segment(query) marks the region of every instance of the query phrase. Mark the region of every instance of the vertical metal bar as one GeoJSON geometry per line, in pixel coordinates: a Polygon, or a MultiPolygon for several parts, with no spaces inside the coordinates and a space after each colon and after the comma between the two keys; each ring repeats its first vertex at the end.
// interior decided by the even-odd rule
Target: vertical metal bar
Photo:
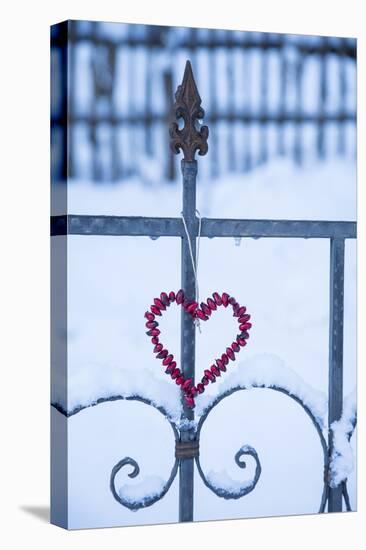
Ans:
{"type": "Polygon", "coordinates": [[[304,58],[302,53],[300,53],[296,61],[296,77],[295,81],[296,95],[296,115],[295,128],[294,151],[293,149],[294,156],[294,160],[296,164],[301,165],[302,160],[302,156],[304,149],[303,145],[302,126],[301,119],[302,121],[303,93],[303,64],[304,58]]]}
{"type": "Polygon", "coordinates": [[[260,136],[261,135],[258,159],[259,164],[265,163],[268,159],[268,82],[268,34],[263,33],[262,37],[261,58],[261,71],[260,82],[261,88],[260,93],[261,97],[260,102],[260,111],[261,119],[259,125],[260,136]]]}
{"type": "MultiPolygon", "coordinates": [[[[201,100],[193,75],[191,64],[187,60],[182,83],[177,89],[173,111],[175,120],[170,124],[170,146],[173,152],[178,153],[180,149],[185,153],[181,165],[183,180],[183,213],[186,231],[182,238],[181,264],[182,268],[182,286],[187,300],[192,301],[196,298],[195,269],[197,228],[196,209],[196,187],[197,163],[194,158],[197,148],[202,156],[207,153],[208,126],[201,126],[198,131],[196,127],[197,117],[204,117],[204,111],[200,108],[201,100]],[[180,131],[176,120],[184,118],[184,128],[180,131]]],[[[194,456],[179,458],[179,522],[193,521],[194,475],[194,456]]],[[[194,378],[195,372],[195,325],[192,316],[186,313],[182,307],[181,330],[181,370],[185,379],[194,378]]],[[[180,429],[180,441],[185,443],[196,439],[196,432],[193,425],[194,415],[193,409],[186,405],[186,396],[182,395],[182,425],[180,429]]]]}
{"type": "MultiPolygon", "coordinates": [[[[344,239],[338,238],[332,238],[330,242],[330,313],[329,336],[329,384],[328,393],[329,397],[328,408],[328,424],[329,428],[334,421],[339,420],[342,414],[343,398],[343,328],[344,306],[344,266],[345,244],[344,239]]],[[[335,512],[342,511],[342,486],[335,488],[329,488],[328,501],[328,512],[335,512]]],[[[331,457],[333,450],[333,439],[332,434],[329,430],[329,452],[331,457]]]]}
{"type": "MultiPolygon", "coordinates": [[[[188,161],[182,160],[181,164],[183,179],[183,213],[190,239],[194,258],[196,253],[196,235],[195,230],[196,212],[196,187],[197,161],[188,161]]],[[[179,522],[193,521],[194,462],[194,458],[180,459],[179,470],[179,522]]],[[[182,371],[185,378],[194,378],[195,372],[195,326],[193,318],[182,307],[181,326],[181,359],[182,371]]],[[[195,299],[195,279],[187,236],[182,237],[181,261],[182,269],[181,273],[182,279],[182,288],[187,298],[191,300],[195,299]]],[[[194,420],[194,410],[187,407],[183,399],[183,419],[194,420]]],[[[181,441],[189,441],[195,437],[193,428],[181,431],[181,441]]]]}
{"type": "MultiPolygon", "coordinates": [[[[74,120],[77,112],[76,105],[76,100],[75,93],[76,87],[74,83],[76,82],[76,60],[77,38],[77,29],[78,21],[69,21],[68,64],[71,84],[68,89],[69,99],[69,112],[70,120],[74,120]]],[[[68,133],[68,177],[75,178],[78,176],[75,156],[75,141],[76,125],[70,122],[66,130],[68,133]]]]}
{"type": "MultiPolygon", "coordinates": [[[[152,71],[156,61],[155,58],[155,45],[152,41],[146,49],[146,66],[145,89],[145,114],[146,118],[144,128],[145,126],[145,153],[150,158],[153,154],[153,142],[152,119],[155,114],[153,110],[152,85],[152,71]]],[[[151,27],[145,24],[145,39],[148,44],[149,41],[149,35],[151,27]]]]}
{"type": "Polygon", "coordinates": [[[217,30],[213,29],[210,32],[209,55],[209,70],[210,102],[210,116],[209,121],[211,125],[210,145],[211,149],[210,172],[211,177],[214,179],[218,176],[219,170],[217,161],[219,144],[218,133],[218,127],[219,113],[217,91],[217,48],[215,47],[216,31],[217,30]]]}
{"type": "Polygon", "coordinates": [[[237,135],[235,131],[236,130],[236,126],[234,122],[235,105],[234,96],[235,92],[236,76],[233,52],[234,52],[234,44],[231,31],[227,31],[227,45],[225,54],[226,58],[226,75],[229,93],[226,108],[226,112],[228,116],[228,121],[226,124],[227,135],[226,136],[226,142],[229,170],[231,172],[235,172],[237,168],[236,165],[236,145],[237,135]],[[234,141],[233,138],[233,133],[234,135],[234,141]]]}
{"type": "Polygon", "coordinates": [[[287,101],[287,72],[288,72],[286,48],[286,35],[279,35],[279,39],[280,47],[279,51],[280,59],[280,71],[279,75],[280,81],[280,94],[278,110],[279,112],[279,123],[277,127],[278,134],[277,147],[277,151],[279,155],[283,156],[285,153],[285,135],[284,137],[285,130],[284,125],[287,101]]]}
{"type": "Polygon", "coordinates": [[[347,89],[347,80],[346,69],[347,59],[345,53],[347,44],[345,39],[341,39],[340,46],[340,53],[338,61],[339,65],[339,82],[340,94],[339,107],[338,132],[338,154],[343,155],[345,154],[346,146],[346,125],[345,127],[346,121],[345,119],[347,111],[346,107],[347,89]]]}
{"type": "Polygon", "coordinates": [[[118,136],[118,126],[116,120],[116,107],[115,102],[116,76],[117,48],[116,44],[111,42],[108,47],[108,66],[110,71],[111,79],[107,96],[109,108],[109,117],[111,157],[110,162],[110,179],[113,181],[118,181],[120,174],[118,136]]]}
{"type": "Polygon", "coordinates": [[[318,124],[317,147],[318,157],[322,159],[325,157],[325,119],[327,96],[327,60],[326,56],[327,38],[323,37],[321,45],[320,56],[320,101],[318,115],[318,124]]]}
{"type": "MultiPolygon", "coordinates": [[[[171,117],[172,108],[173,88],[173,78],[170,66],[163,74],[164,89],[165,93],[166,103],[166,121],[167,126],[171,117]]],[[[173,153],[174,152],[168,151],[168,155],[167,160],[165,171],[167,179],[172,183],[175,179],[175,161],[173,153]]]]}
{"type": "Polygon", "coordinates": [[[91,103],[91,113],[92,121],[90,125],[90,140],[92,152],[92,178],[95,182],[101,179],[100,171],[100,157],[98,143],[98,126],[96,117],[97,113],[98,95],[96,76],[96,70],[95,61],[98,57],[97,52],[97,35],[98,31],[97,22],[93,21],[92,24],[90,36],[90,46],[92,53],[92,57],[93,63],[92,67],[93,89],[93,99],[91,103]]]}

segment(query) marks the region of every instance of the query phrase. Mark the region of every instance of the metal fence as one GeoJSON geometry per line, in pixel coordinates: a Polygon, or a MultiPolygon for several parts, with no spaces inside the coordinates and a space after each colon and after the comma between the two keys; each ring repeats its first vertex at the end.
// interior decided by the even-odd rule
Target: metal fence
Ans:
{"type": "MultiPolygon", "coordinates": [[[[351,157],[355,155],[356,94],[356,43],[354,39],[201,29],[72,21],[68,25],[68,52],[62,50],[56,28],[52,42],[53,69],[62,80],[62,70],[68,74],[69,177],[91,179],[98,182],[119,180],[137,174],[143,178],[146,171],[153,172],[156,166],[163,166],[156,178],[175,180],[180,168],[166,146],[166,130],[173,93],[172,82],[178,80],[187,58],[191,59],[199,88],[206,98],[207,121],[211,129],[210,147],[211,155],[202,164],[201,171],[204,176],[215,178],[226,172],[245,172],[277,156],[286,156],[300,164],[314,158],[326,159],[333,154],[351,157]]],[[[52,140],[58,152],[63,138],[62,101],[67,100],[55,94],[52,109],[52,140]]],[[[62,164],[56,154],[52,156],[54,177],[62,179],[62,164]]]]}
{"type": "MultiPolygon", "coordinates": [[[[51,235],[103,235],[112,238],[127,236],[173,236],[181,238],[182,289],[189,304],[196,299],[195,275],[193,262],[198,234],[202,237],[289,238],[317,238],[328,239],[330,244],[329,380],[328,439],[324,436],[322,428],[312,412],[300,397],[280,385],[272,384],[270,389],[284,393],[296,401],[311,419],[319,436],[324,456],[324,483],[318,512],[324,512],[328,503],[328,512],[341,511],[344,497],[346,508],[350,509],[346,481],[336,487],[332,485],[330,477],[330,465],[333,449],[332,423],[341,418],[343,403],[343,322],[345,239],[356,239],[356,222],[320,221],[218,219],[198,218],[196,210],[196,185],[197,163],[194,156],[197,150],[203,155],[207,150],[207,127],[197,128],[197,117],[202,119],[201,103],[189,64],[187,63],[182,86],[178,89],[174,111],[177,119],[184,119],[184,126],[180,129],[174,122],[171,126],[171,147],[176,153],[181,149],[185,155],[181,163],[183,182],[183,201],[182,210],[185,226],[180,218],[171,218],[67,215],[52,217],[51,235]]],[[[248,445],[241,448],[235,456],[236,465],[245,467],[241,457],[250,455],[256,463],[255,473],[251,482],[245,484],[240,491],[233,492],[215,487],[205,475],[200,464],[199,443],[201,428],[212,408],[229,395],[245,388],[237,386],[218,397],[199,419],[195,418],[195,411],[182,395],[182,415],[180,424],[175,423],[164,408],[156,407],[170,422],[176,443],[175,461],[168,480],[160,492],[132,504],[115,489],[115,477],[125,465],[134,467],[129,477],[136,477],[139,473],[139,466],[133,458],[125,457],[113,467],[110,477],[110,487],[113,497],[122,505],[136,510],[151,505],[165,496],[179,471],[179,521],[193,521],[194,487],[194,463],[206,486],[218,496],[226,499],[239,498],[254,490],[261,474],[261,464],[257,452],[248,445]]],[[[181,329],[181,371],[186,379],[195,378],[195,322],[191,314],[182,308],[181,329]]],[[[137,400],[152,406],[156,406],[153,402],[134,393],[130,396],[114,395],[109,398],[96,399],[94,405],[108,400],[125,399],[137,400]]],[[[54,404],[59,411],[68,416],[76,414],[85,407],[80,407],[68,412],[58,405],[54,404]]]]}

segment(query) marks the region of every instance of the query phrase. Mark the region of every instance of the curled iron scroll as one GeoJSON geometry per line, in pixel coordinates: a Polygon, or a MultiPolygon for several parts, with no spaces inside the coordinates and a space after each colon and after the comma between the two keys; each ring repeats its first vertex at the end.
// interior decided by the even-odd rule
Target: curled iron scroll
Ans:
{"type": "MultiPolygon", "coordinates": [[[[329,460],[327,443],[325,439],[320,425],[309,407],[297,396],[291,393],[286,389],[282,387],[274,385],[270,386],[258,385],[248,387],[236,386],[216,397],[205,410],[198,423],[197,428],[197,437],[199,438],[202,427],[212,409],[227,397],[241,390],[245,390],[255,388],[269,389],[280,392],[290,397],[302,407],[311,420],[318,434],[322,447],[324,459],[324,472],[328,471],[329,460]]],[[[250,482],[246,482],[235,492],[222,488],[213,485],[204,473],[202,469],[198,458],[196,458],[197,467],[201,478],[205,485],[213,491],[218,496],[227,499],[236,499],[246,495],[252,491],[256,486],[259,480],[261,473],[261,465],[257,451],[248,445],[241,448],[235,455],[235,461],[238,466],[242,468],[243,464],[240,460],[241,456],[245,455],[249,455],[253,457],[256,463],[256,467],[254,477],[250,482]]],[[[323,488],[319,511],[320,513],[324,512],[327,499],[328,486],[326,478],[324,478],[323,488]]]]}
{"type": "MultiPolygon", "coordinates": [[[[153,494],[147,495],[137,499],[126,498],[121,491],[118,492],[115,485],[116,477],[120,470],[126,466],[132,466],[133,470],[127,475],[131,478],[137,477],[140,473],[140,468],[136,460],[130,457],[125,457],[112,467],[110,479],[110,489],[113,496],[118,503],[130,509],[135,511],[152,505],[159,500],[163,498],[171,486],[176,476],[178,470],[179,460],[175,459],[169,478],[166,483],[153,494]]],[[[116,395],[105,398],[100,398],[92,403],[84,406],[77,406],[72,411],[68,412],[58,404],[53,404],[53,407],[66,416],[70,417],[85,409],[107,402],[121,400],[134,400],[152,406],[162,414],[168,421],[173,431],[176,442],[179,438],[179,434],[174,422],[170,417],[167,411],[161,406],[157,406],[153,401],[138,395],[126,396],[116,395]]]]}
{"type": "MultiPolygon", "coordinates": [[[[296,395],[291,393],[283,387],[275,385],[270,386],[258,385],[248,387],[236,386],[216,397],[205,410],[198,422],[196,430],[196,437],[198,441],[202,427],[212,409],[224,399],[240,390],[256,388],[269,389],[282,393],[290,397],[302,407],[311,420],[318,434],[323,451],[324,459],[324,483],[319,512],[324,512],[328,496],[328,478],[329,464],[328,447],[320,425],[309,407],[296,395]]],[[[110,489],[114,498],[122,505],[132,510],[136,510],[150,506],[165,496],[174,481],[179,467],[179,459],[175,459],[169,478],[161,488],[153,494],[147,495],[138,499],[125,498],[125,496],[116,490],[115,483],[117,474],[126,466],[132,466],[132,471],[127,475],[131,478],[136,478],[140,473],[140,468],[136,460],[130,457],[125,457],[112,467],[110,479],[110,489]]],[[[195,457],[198,472],[204,484],[219,497],[226,499],[238,499],[250,493],[256,486],[260,478],[262,469],[257,451],[249,445],[244,445],[236,453],[234,459],[238,467],[245,468],[247,463],[242,460],[242,456],[250,456],[255,462],[255,472],[252,480],[244,483],[234,491],[213,484],[203,471],[200,463],[199,456],[195,457]]],[[[128,396],[115,395],[105,398],[101,398],[90,404],[76,407],[69,412],[55,402],[52,406],[67,417],[71,417],[86,408],[92,407],[105,402],[120,400],[134,400],[151,406],[158,410],[168,421],[173,431],[175,441],[179,441],[179,431],[174,421],[163,407],[157,405],[151,400],[138,395],[128,396]]],[[[350,502],[347,490],[347,480],[342,482],[342,492],[347,511],[351,510],[350,502]]],[[[348,434],[348,441],[352,437],[357,421],[356,416],[352,423],[353,430],[348,434]]]]}
{"type": "Polygon", "coordinates": [[[237,466],[243,469],[246,468],[246,462],[240,459],[244,456],[250,456],[254,458],[256,465],[255,474],[253,480],[234,491],[231,491],[225,488],[213,484],[208,477],[204,474],[200,464],[199,457],[196,457],[196,465],[201,478],[206,486],[219,497],[226,499],[238,499],[253,491],[259,480],[261,473],[261,464],[257,453],[254,448],[248,445],[244,445],[235,455],[234,459],[237,466]]]}
{"type": "Polygon", "coordinates": [[[110,489],[115,499],[122,505],[132,510],[136,510],[150,506],[165,496],[173,482],[177,473],[178,467],[178,461],[176,458],[168,480],[159,491],[151,495],[147,495],[139,499],[126,498],[121,491],[117,492],[115,485],[115,478],[118,473],[124,466],[129,465],[133,467],[133,471],[127,475],[131,478],[134,478],[140,474],[140,468],[138,464],[133,458],[125,457],[114,466],[111,473],[110,482],[110,489]]]}

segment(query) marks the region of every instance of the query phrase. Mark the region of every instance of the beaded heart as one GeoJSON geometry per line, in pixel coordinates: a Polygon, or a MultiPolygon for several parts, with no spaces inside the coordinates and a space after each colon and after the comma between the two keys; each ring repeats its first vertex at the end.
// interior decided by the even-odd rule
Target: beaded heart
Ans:
{"type": "Polygon", "coordinates": [[[246,307],[239,304],[236,299],[225,292],[221,295],[217,292],[213,293],[212,298],[208,298],[206,302],[202,302],[199,307],[198,302],[186,300],[182,288],[176,293],[172,291],[168,293],[162,292],[159,297],[154,299],[149,311],[145,311],[147,334],[151,339],[153,346],[153,352],[165,368],[165,372],[180,386],[183,393],[186,406],[193,409],[195,405],[195,397],[205,391],[205,386],[212,383],[226,371],[230,361],[235,361],[236,354],[240,352],[241,348],[246,346],[249,335],[249,331],[252,325],[249,321],[251,316],[246,311],[246,307]],[[192,378],[185,378],[173,357],[160,341],[159,323],[156,319],[174,302],[182,307],[195,319],[207,321],[215,310],[222,305],[225,309],[230,305],[233,310],[233,316],[237,318],[240,332],[234,341],[209,369],[204,370],[204,374],[200,382],[195,386],[192,378]]]}

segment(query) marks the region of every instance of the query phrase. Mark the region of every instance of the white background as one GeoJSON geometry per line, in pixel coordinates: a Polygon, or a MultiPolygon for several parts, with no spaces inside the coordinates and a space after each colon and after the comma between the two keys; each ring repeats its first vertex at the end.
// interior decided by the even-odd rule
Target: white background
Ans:
{"type": "MultiPolygon", "coordinates": [[[[49,240],[48,236],[49,192],[49,25],[68,18],[195,26],[248,30],[351,36],[359,38],[358,49],[359,59],[358,74],[360,98],[366,97],[364,52],[366,40],[362,34],[362,2],[307,1],[302,3],[290,1],[240,3],[228,0],[222,5],[184,0],[184,6],[161,1],[125,3],[63,0],[62,4],[39,2],[15,2],[2,9],[1,46],[1,127],[1,224],[2,247],[0,275],[2,279],[1,398],[1,529],[0,540],[5,548],[94,548],[121,543],[125,546],[149,545],[153,548],[191,548],[195,545],[216,548],[233,544],[254,547],[306,548],[310,545],[355,548],[363,548],[365,511],[365,475],[361,465],[359,469],[358,513],[335,515],[214,522],[195,524],[67,532],[48,524],[45,511],[49,500],[49,240]]],[[[363,390],[364,386],[362,336],[359,340],[359,402],[360,424],[359,465],[365,463],[363,416],[363,390]]],[[[365,148],[364,139],[359,141],[359,210],[362,215],[364,163],[361,153],[365,148]]],[[[360,215],[359,282],[365,279],[363,257],[363,219],[360,215]]],[[[360,137],[365,133],[365,102],[360,101],[358,108],[360,137]]],[[[359,309],[359,335],[364,331],[363,310],[359,309]]],[[[360,285],[358,297],[359,304],[364,303],[364,292],[360,285]]]]}

